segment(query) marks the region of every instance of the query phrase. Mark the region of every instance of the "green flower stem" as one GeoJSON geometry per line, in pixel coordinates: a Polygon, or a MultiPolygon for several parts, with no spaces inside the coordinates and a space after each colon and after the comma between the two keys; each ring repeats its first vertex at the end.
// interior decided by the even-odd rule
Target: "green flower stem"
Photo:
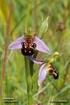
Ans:
{"type": "Polygon", "coordinates": [[[25,55],[25,72],[26,76],[27,88],[28,101],[28,105],[33,105],[33,100],[32,87],[32,78],[31,74],[32,68],[30,62],[30,61],[25,55]]]}

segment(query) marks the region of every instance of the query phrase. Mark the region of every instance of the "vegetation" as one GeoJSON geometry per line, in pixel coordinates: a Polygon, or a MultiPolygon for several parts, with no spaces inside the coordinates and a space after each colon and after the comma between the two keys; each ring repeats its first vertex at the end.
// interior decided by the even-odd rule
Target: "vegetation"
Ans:
{"type": "Polygon", "coordinates": [[[39,88],[37,83],[39,70],[39,65],[31,63],[32,67],[33,67],[34,71],[32,78],[32,83],[33,89],[32,87],[33,102],[34,104],[33,105],[43,105],[70,105],[70,58],[69,59],[70,55],[70,0],[0,0],[0,100],[0,105],[8,105],[10,100],[11,101],[10,105],[28,105],[28,101],[26,77],[25,72],[27,68],[25,68],[25,60],[26,58],[22,55],[20,51],[10,51],[8,48],[9,44],[18,37],[22,36],[24,33],[29,34],[31,34],[36,33],[38,37],[42,38],[42,39],[48,46],[51,50],[51,55],[46,54],[42,53],[38,53],[37,56],[40,57],[45,60],[49,60],[52,61],[55,57],[53,56],[55,52],[58,52],[59,54],[58,58],[52,62],[56,69],[59,73],[59,78],[56,80],[54,80],[51,76],[47,76],[47,77],[42,88],[41,93],[39,93],[39,88]],[[14,100],[14,104],[13,102],[14,100]]]}

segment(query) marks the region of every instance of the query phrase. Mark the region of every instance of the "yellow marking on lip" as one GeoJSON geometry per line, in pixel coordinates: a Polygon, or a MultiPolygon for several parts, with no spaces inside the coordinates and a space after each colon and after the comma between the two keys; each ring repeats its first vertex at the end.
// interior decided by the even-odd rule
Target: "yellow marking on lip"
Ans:
{"type": "Polygon", "coordinates": [[[31,51],[28,52],[31,53],[31,51]]]}

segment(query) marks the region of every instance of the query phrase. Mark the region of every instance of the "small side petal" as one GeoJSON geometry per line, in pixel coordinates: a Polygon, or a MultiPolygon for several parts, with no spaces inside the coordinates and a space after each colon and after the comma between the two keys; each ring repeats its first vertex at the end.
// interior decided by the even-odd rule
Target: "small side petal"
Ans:
{"type": "Polygon", "coordinates": [[[46,67],[44,66],[47,64],[43,64],[40,68],[39,73],[38,82],[38,86],[40,86],[45,79],[47,74],[48,74],[48,71],[46,67]]]}
{"type": "Polygon", "coordinates": [[[17,38],[16,41],[12,42],[9,46],[8,48],[12,50],[19,49],[23,48],[22,47],[21,43],[24,41],[24,36],[17,38]]]}
{"type": "Polygon", "coordinates": [[[46,53],[50,53],[48,46],[40,39],[36,36],[35,37],[34,41],[37,45],[36,49],[39,51],[46,53]]]}

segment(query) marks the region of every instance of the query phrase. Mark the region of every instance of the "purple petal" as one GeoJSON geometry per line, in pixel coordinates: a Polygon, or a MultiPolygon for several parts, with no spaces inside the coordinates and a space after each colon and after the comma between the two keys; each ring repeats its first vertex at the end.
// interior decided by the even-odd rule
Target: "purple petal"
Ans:
{"type": "Polygon", "coordinates": [[[24,36],[17,38],[16,41],[12,42],[9,46],[9,49],[13,50],[17,49],[21,49],[22,47],[21,43],[24,41],[24,36]]]}
{"type": "Polygon", "coordinates": [[[39,72],[38,82],[38,86],[40,86],[45,79],[47,74],[48,74],[48,71],[46,67],[46,64],[44,63],[45,64],[41,65],[39,72]]]}
{"type": "Polygon", "coordinates": [[[29,59],[35,63],[38,64],[42,65],[44,62],[45,61],[39,60],[31,56],[28,56],[29,59]]]}
{"type": "Polygon", "coordinates": [[[35,37],[34,41],[37,45],[36,49],[39,51],[46,53],[49,53],[50,52],[49,49],[45,43],[40,39],[36,36],[35,37]]]}

